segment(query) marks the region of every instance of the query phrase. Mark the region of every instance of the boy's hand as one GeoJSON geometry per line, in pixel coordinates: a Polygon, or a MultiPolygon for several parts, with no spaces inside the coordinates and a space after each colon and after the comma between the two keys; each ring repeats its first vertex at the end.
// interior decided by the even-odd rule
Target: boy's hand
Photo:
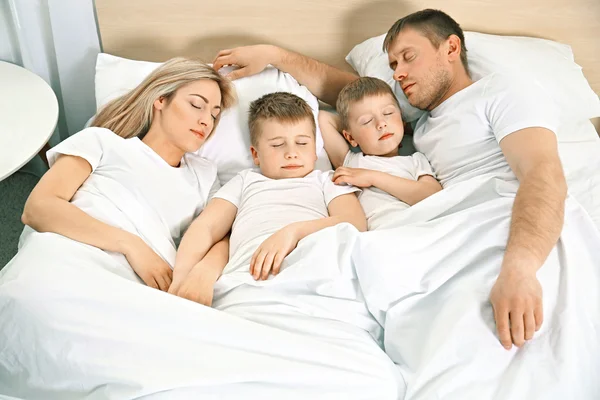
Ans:
{"type": "Polygon", "coordinates": [[[216,281],[215,277],[209,273],[202,273],[202,271],[194,270],[186,277],[186,279],[176,285],[174,283],[169,289],[169,293],[210,307],[213,299],[214,285],[216,281]]]}
{"type": "Polygon", "coordinates": [[[172,280],[172,270],[170,266],[145,243],[142,239],[137,236],[133,236],[125,246],[124,255],[134,271],[148,286],[164,291],[168,290],[172,280]]]}
{"type": "Polygon", "coordinates": [[[373,186],[378,171],[373,171],[373,170],[358,168],[340,167],[335,170],[332,180],[336,185],[345,184],[349,184],[361,188],[365,188],[373,186]]]}
{"type": "Polygon", "coordinates": [[[251,259],[250,266],[250,274],[257,280],[266,280],[271,270],[274,276],[279,273],[281,265],[284,259],[296,246],[299,241],[295,224],[291,224],[281,229],[272,235],[262,243],[254,253],[251,259]]]}

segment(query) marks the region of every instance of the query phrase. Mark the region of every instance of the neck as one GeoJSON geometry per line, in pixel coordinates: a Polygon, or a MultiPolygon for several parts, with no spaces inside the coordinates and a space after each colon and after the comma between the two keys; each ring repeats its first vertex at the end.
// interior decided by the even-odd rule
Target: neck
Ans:
{"type": "Polygon", "coordinates": [[[178,167],[185,152],[178,148],[166,139],[165,135],[154,129],[156,124],[152,124],[151,128],[142,140],[144,143],[154,151],[170,165],[173,167],[178,167]]]}
{"type": "Polygon", "coordinates": [[[446,100],[455,94],[459,92],[472,84],[473,82],[464,69],[455,75],[447,89],[441,97],[429,107],[429,111],[434,109],[441,104],[446,100]]]}

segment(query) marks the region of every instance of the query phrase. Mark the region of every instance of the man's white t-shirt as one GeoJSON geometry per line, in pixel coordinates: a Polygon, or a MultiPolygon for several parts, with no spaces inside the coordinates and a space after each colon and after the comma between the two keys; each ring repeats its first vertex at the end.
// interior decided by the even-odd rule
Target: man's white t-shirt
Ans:
{"type": "MultiPolygon", "coordinates": [[[[172,167],[154,151],[138,138],[125,139],[104,128],[87,128],[63,141],[46,153],[51,167],[60,155],[69,155],[81,157],[91,165],[92,173],[74,195],[71,202],[89,215],[108,224],[138,235],[166,261],[173,266],[175,259],[176,247],[183,234],[192,221],[201,211],[209,199],[220,187],[215,164],[190,152],[183,156],[180,167],[172,167]]],[[[122,262],[126,261],[121,254],[112,254],[122,262]]]]}
{"type": "MultiPolygon", "coordinates": [[[[435,176],[429,162],[423,154],[417,152],[410,156],[401,156],[387,157],[364,155],[362,152],[356,153],[349,151],[345,157],[343,165],[346,167],[367,169],[379,171],[403,178],[416,181],[422,176],[427,175],[435,176]]],[[[389,212],[395,212],[409,208],[409,205],[401,201],[392,195],[375,187],[364,188],[359,195],[359,200],[368,220],[368,230],[375,230],[380,228],[384,222],[390,218],[389,212]]]]}
{"type": "Polygon", "coordinates": [[[240,260],[241,264],[247,262],[260,243],[282,228],[294,222],[313,220],[328,217],[328,206],[331,201],[338,196],[358,191],[356,187],[335,185],[332,181],[332,171],[325,172],[316,170],[301,178],[271,179],[251,169],[241,172],[224,185],[214,196],[228,201],[238,208],[237,213],[232,229],[230,240],[230,259],[233,259],[238,249],[246,253],[240,260]]]}
{"type": "Polygon", "coordinates": [[[558,125],[558,112],[553,102],[534,84],[494,73],[483,78],[450,97],[430,112],[423,115],[417,123],[414,133],[415,149],[426,156],[442,186],[446,187],[478,175],[489,174],[511,180],[516,179],[499,145],[500,141],[510,134],[518,130],[530,127],[543,127],[555,132],[558,125]]]}

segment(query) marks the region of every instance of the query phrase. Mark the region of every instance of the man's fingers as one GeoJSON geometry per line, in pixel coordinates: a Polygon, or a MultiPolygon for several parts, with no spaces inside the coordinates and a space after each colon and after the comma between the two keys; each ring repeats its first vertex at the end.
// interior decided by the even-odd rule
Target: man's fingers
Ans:
{"type": "Polygon", "coordinates": [[[250,70],[246,67],[244,67],[233,71],[226,75],[229,79],[234,80],[242,78],[251,75],[251,74],[250,70]]]}
{"type": "Polygon", "coordinates": [[[524,322],[525,334],[524,336],[525,340],[531,340],[533,337],[536,330],[535,323],[535,319],[533,310],[529,309],[531,310],[526,311],[524,315],[524,322]]]}
{"type": "Polygon", "coordinates": [[[537,331],[541,328],[543,321],[543,308],[541,300],[540,300],[536,305],[534,309],[535,325],[535,331],[537,331]]]}
{"type": "Polygon", "coordinates": [[[524,338],[524,324],[523,320],[524,320],[522,311],[512,311],[508,314],[510,314],[510,327],[512,339],[513,343],[520,348],[524,343],[525,339],[524,338]]]}
{"type": "Polygon", "coordinates": [[[500,341],[504,348],[511,349],[512,343],[510,331],[509,326],[509,316],[507,311],[503,308],[499,308],[497,311],[494,306],[494,315],[496,322],[498,336],[500,341]]]}

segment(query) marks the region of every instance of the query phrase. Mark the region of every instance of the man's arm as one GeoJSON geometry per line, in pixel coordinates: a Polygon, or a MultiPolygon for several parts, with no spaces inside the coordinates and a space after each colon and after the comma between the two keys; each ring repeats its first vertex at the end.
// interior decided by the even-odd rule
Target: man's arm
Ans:
{"type": "Polygon", "coordinates": [[[292,75],[299,83],[305,86],[319,99],[335,107],[338,94],[346,84],[358,78],[355,74],[341,70],[303,55],[271,45],[257,45],[234,48],[220,51],[213,62],[213,67],[217,70],[226,65],[236,65],[241,67],[228,75],[231,79],[235,79],[256,74],[262,71],[269,64],[292,75]]]}
{"type": "Polygon", "coordinates": [[[510,349],[511,342],[518,346],[529,340],[542,324],[543,316],[541,287],[536,277],[537,270],[542,266],[558,239],[562,230],[567,186],[558,152],[556,138],[552,131],[542,128],[527,128],[515,132],[507,136],[500,142],[500,146],[511,168],[521,183],[513,206],[509,237],[500,274],[490,296],[501,342],[506,348],[510,349]]]}

